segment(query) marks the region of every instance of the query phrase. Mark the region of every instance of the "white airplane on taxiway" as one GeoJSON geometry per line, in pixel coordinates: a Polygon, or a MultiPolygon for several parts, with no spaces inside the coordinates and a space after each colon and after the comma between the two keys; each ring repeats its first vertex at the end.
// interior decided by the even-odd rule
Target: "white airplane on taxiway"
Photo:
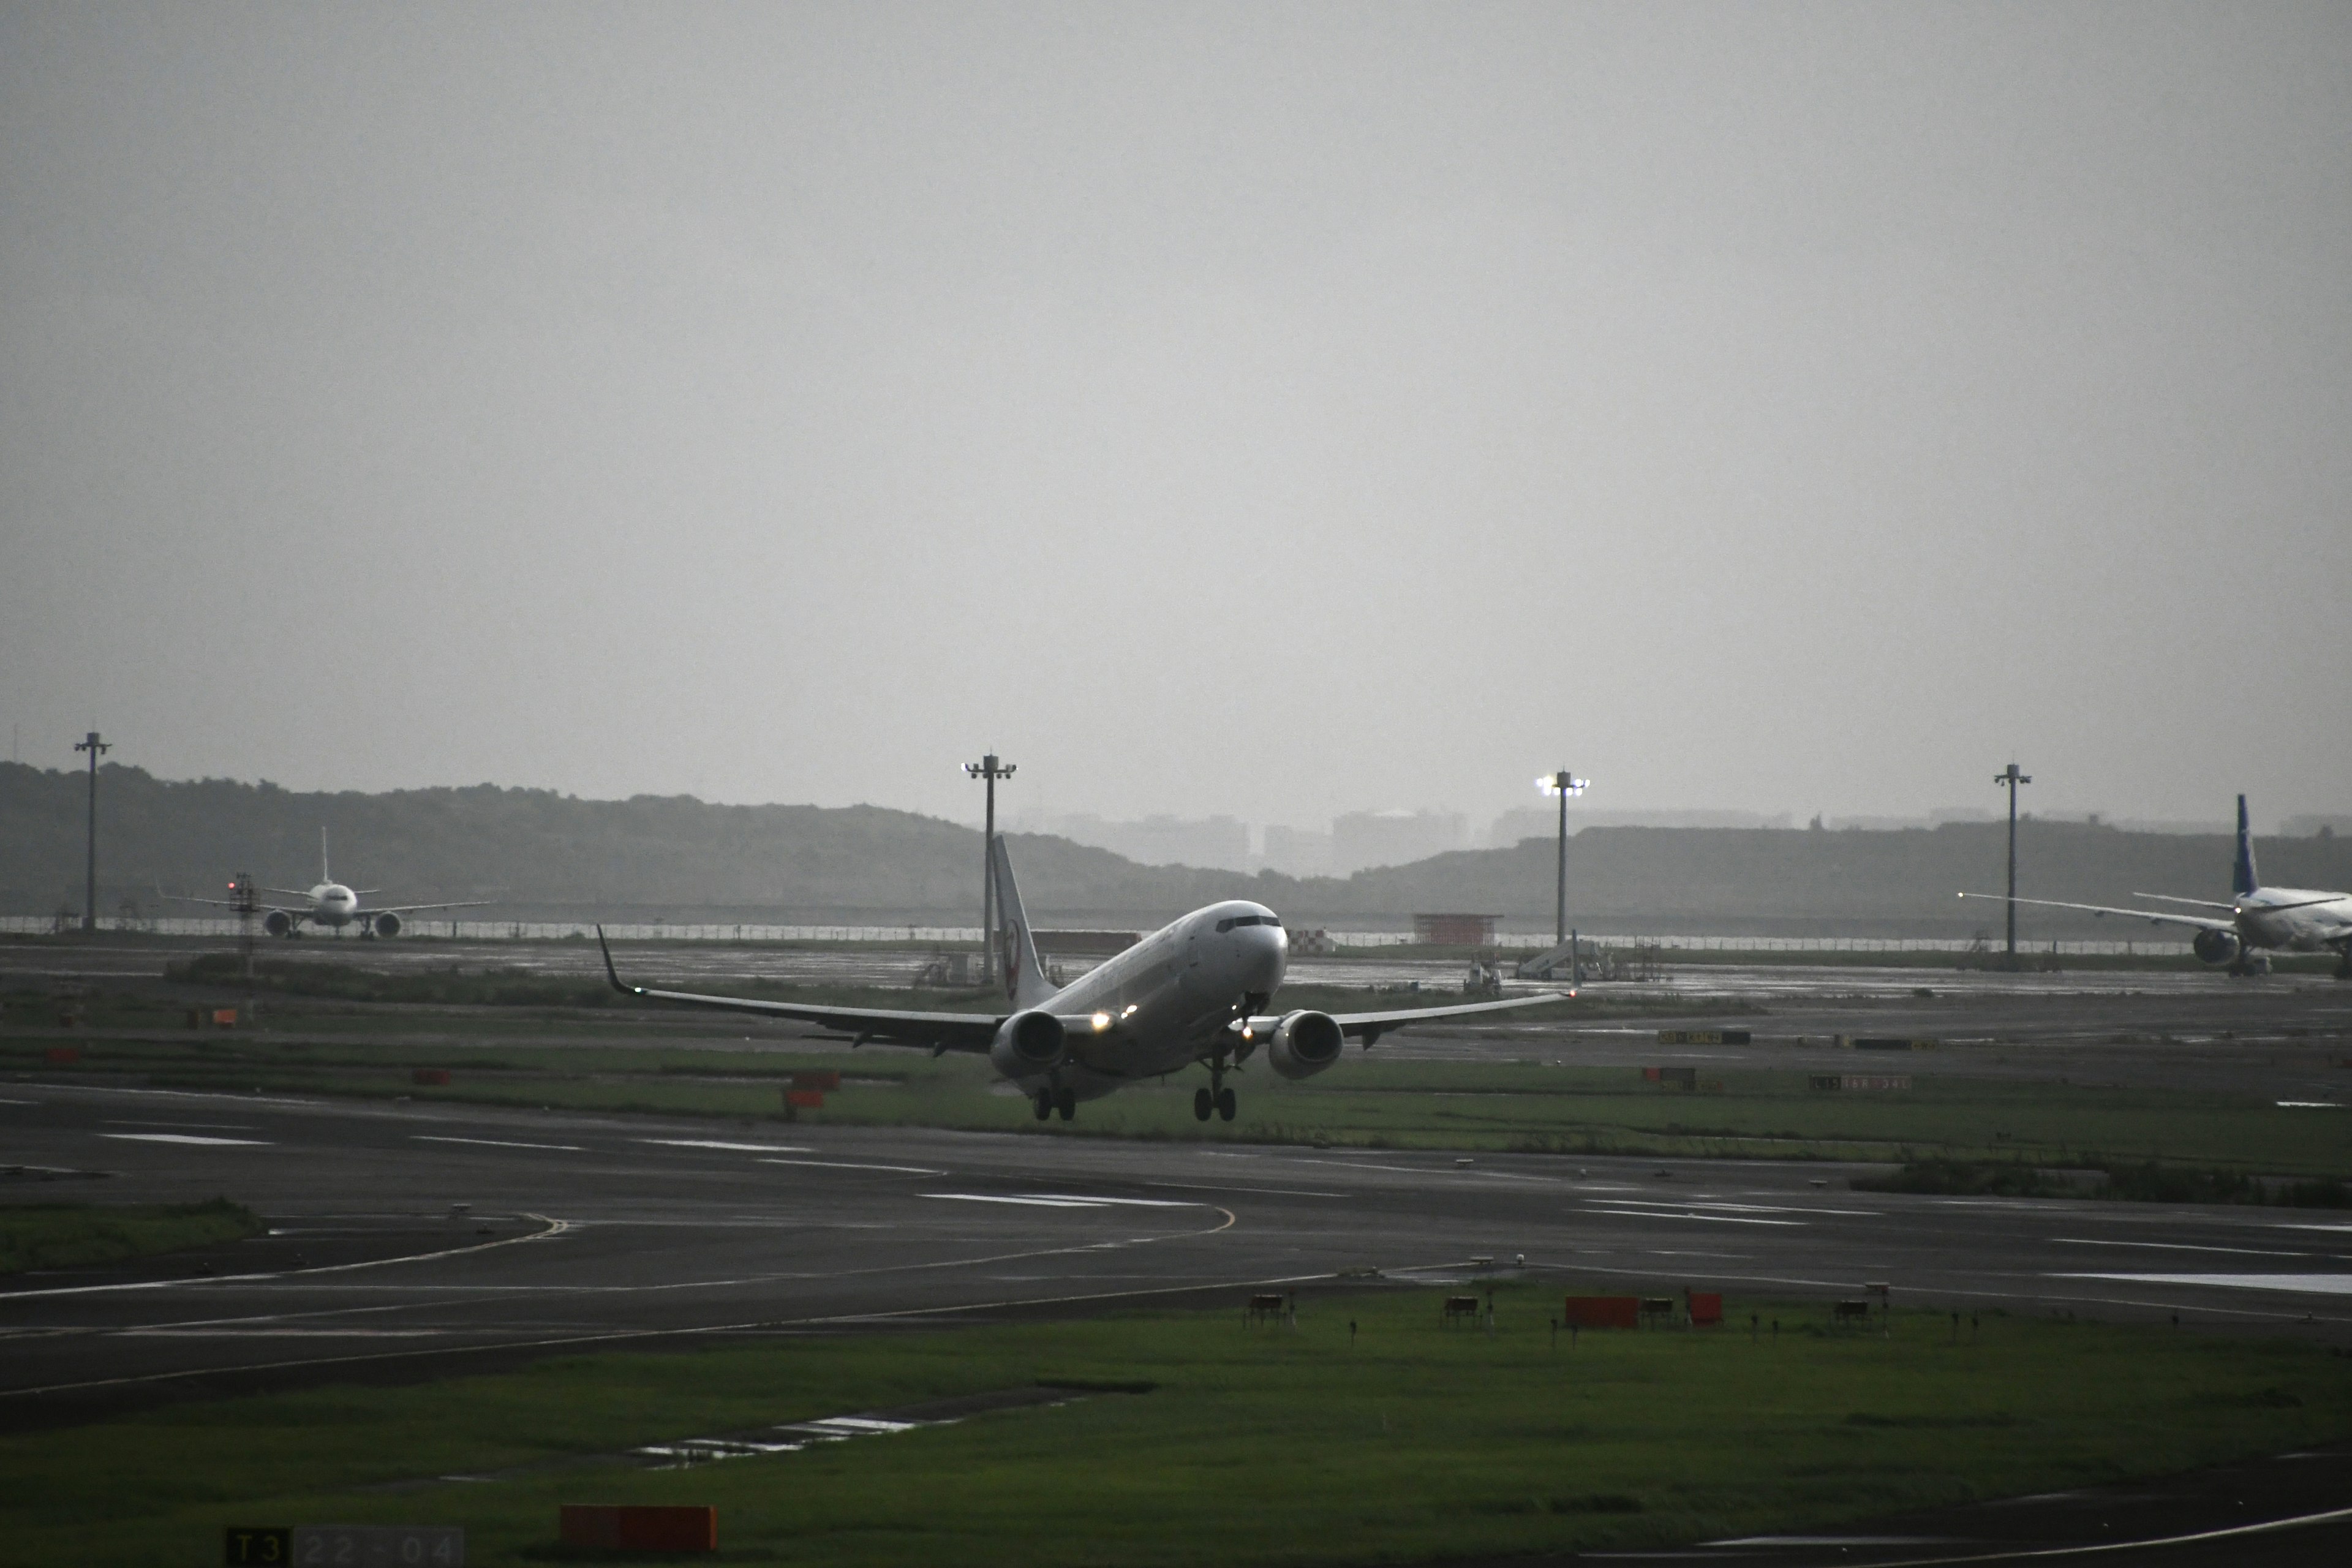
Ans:
{"type": "MultiPolygon", "coordinates": [[[[259,904],[265,931],[273,937],[298,937],[306,924],[341,932],[346,926],[358,925],[362,937],[394,937],[403,928],[402,916],[425,910],[488,906],[491,900],[364,909],[360,900],[381,889],[356,889],[333,880],[329,866],[327,829],[321,827],[321,879],[308,890],[260,887],[254,891],[303,900],[300,905],[259,904]]],[[[237,900],[222,900],[173,896],[183,901],[235,909],[246,907],[237,900]]]]}
{"type": "Polygon", "coordinates": [[[604,949],[608,976],[616,990],[638,997],[813,1022],[855,1035],[856,1046],[872,1041],[982,1054],[1031,1099],[1037,1119],[1074,1117],[1076,1101],[1105,1096],[1124,1086],[1202,1064],[1212,1080],[1193,1100],[1196,1118],[1234,1120],[1237,1096],[1223,1079],[1262,1046],[1269,1068],[1285,1079],[1303,1079],[1334,1065],[1349,1037],[1370,1046],[1381,1034],[1419,1023],[1511,1010],[1563,1000],[1573,993],[1545,992],[1504,1000],[1409,1010],[1331,1014],[1312,1010],[1266,1012],[1284,978],[1288,941],[1279,919],[1265,906],[1245,900],[1227,900],[1193,910],[1060,988],[1048,982],[1041,968],[1003,836],[992,839],[1009,1009],[989,1013],[927,1012],[846,1007],[688,994],[625,984],[604,949]]]}
{"type": "MultiPolygon", "coordinates": [[[[2197,928],[2191,949],[2206,963],[2227,964],[2231,974],[2252,974],[2269,972],[2268,950],[2314,952],[2335,951],[2340,958],[2336,977],[2352,980],[2352,895],[2335,891],[2262,887],[2251,839],[2246,796],[2237,796],[2237,825],[2231,900],[2228,903],[2146,893],[2132,896],[2218,912],[2200,915],[2019,898],[2016,902],[2197,928]]],[[[1959,897],[1999,900],[2002,896],[1963,893],[1959,897]]]]}

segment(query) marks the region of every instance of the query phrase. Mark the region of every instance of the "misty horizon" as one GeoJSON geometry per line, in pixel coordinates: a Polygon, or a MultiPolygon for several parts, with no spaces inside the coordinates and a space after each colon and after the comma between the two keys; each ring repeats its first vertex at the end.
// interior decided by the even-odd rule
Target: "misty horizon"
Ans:
{"type": "Polygon", "coordinates": [[[2004,807],[1992,773],[2017,761],[2028,811],[2154,823],[2222,822],[2242,791],[2264,823],[2346,810],[2352,734],[2332,647],[2352,585],[2352,11],[2324,5],[1773,5],[653,7],[13,6],[0,13],[0,713],[15,758],[64,770],[91,728],[158,776],[275,778],[289,788],[386,790],[513,777],[587,797],[880,805],[970,823],[982,808],[961,766],[992,748],[1021,766],[999,800],[1011,812],[1316,826],[1354,812],[1541,810],[1532,778],[1563,765],[1596,781],[1583,809],[1863,819],[2004,807]]]}

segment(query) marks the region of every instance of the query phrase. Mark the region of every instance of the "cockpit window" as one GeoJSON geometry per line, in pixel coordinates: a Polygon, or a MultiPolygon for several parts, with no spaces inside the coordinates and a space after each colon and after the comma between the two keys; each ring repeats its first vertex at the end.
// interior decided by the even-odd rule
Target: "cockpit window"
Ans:
{"type": "Polygon", "coordinates": [[[1269,915],[1249,915],[1222,919],[1218,921],[1215,930],[1223,934],[1239,926],[1265,925],[1279,928],[1280,922],[1276,917],[1269,915]]]}

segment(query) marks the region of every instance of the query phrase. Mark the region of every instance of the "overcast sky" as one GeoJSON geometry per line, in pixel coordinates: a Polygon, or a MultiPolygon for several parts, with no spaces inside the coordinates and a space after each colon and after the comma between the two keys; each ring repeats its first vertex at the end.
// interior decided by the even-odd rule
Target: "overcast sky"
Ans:
{"type": "Polygon", "coordinates": [[[978,813],[958,765],[994,745],[1029,806],[1318,823],[1340,809],[1536,805],[1534,774],[1569,764],[1612,806],[1893,813],[2001,802],[1990,775],[2013,755],[2036,777],[2027,805],[2215,820],[2244,789],[2261,817],[2352,807],[2352,6],[2191,5],[0,5],[0,719],[20,760],[61,767],[93,724],[149,770],[342,789],[482,783],[978,813]]]}

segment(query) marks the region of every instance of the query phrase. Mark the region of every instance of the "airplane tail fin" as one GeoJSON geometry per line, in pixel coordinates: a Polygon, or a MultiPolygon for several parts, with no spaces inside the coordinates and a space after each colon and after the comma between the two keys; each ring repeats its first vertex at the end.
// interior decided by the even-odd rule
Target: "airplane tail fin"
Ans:
{"type": "Polygon", "coordinates": [[[320,830],[321,850],[321,883],[331,883],[332,879],[329,867],[329,853],[328,828],[323,824],[320,830]]]}
{"type": "Polygon", "coordinates": [[[2257,889],[2259,883],[2250,830],[2246,796],[2242,794],[2237,797],[2236,848],[2232,879],[2232,893],[2242,896],[2250,894],[2257,889]]]}
{"type": "Polygon", "coordinates": [[[1045,978],[1037,957],[1033,932],[1018,891],[1004,838],[999,834],[991,843],[998,914],[1000,955],[1008,999],[1014,1007],[1023,1009],[1045,1004],[1057,990],[1045,978]]]}

